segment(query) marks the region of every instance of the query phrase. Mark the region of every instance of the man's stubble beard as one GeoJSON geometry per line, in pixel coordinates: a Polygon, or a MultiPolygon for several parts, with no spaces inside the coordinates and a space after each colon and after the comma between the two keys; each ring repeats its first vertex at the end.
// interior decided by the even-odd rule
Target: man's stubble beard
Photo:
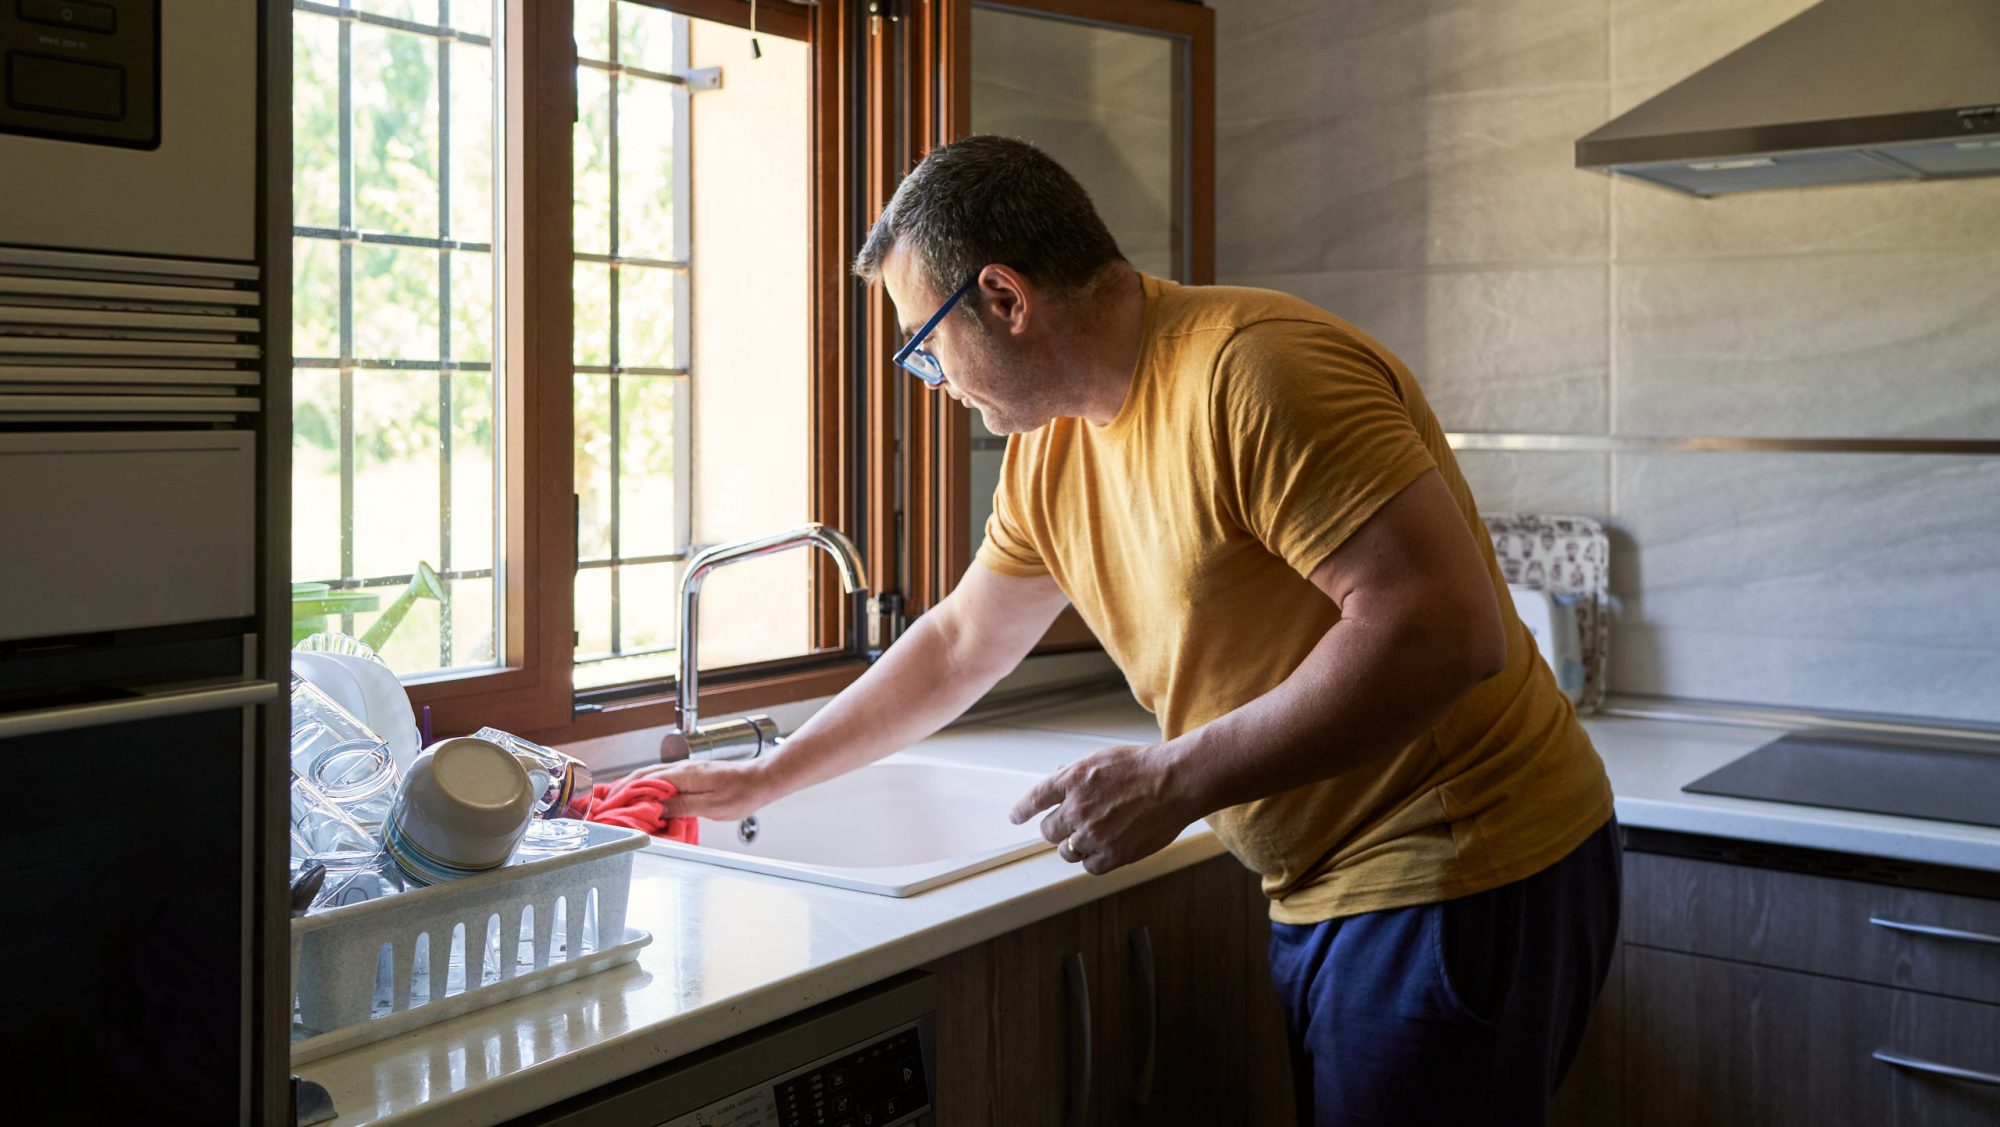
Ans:
{"type": "Polygon", "coordinates": [[[982,325],[973,347],[980,370],[1008,386],[1008,401],[1004,404],[989,404],[977,408],[987,429],[997,435],[1028,432],[1040,428],[1059,413],[1055,402],[1053,357],[1032,355],[1026,350],[1015,351],[1006,348],[982,325]]]}

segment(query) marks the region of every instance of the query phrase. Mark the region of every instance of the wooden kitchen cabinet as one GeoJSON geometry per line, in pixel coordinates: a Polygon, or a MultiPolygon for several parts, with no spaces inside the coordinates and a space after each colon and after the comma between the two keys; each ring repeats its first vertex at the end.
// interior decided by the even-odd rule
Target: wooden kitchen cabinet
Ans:
{"type": "Polygon", "coordinates": [[[1585,1044],[1551,1116],[1557,1127],[1792,1125],[1882,1127],[2000,1123],[2000,941],[2000,877],[1893,861],[1634,830],[1627,837],[1620,950],[1585,1044]],[[1911,1061],[1902,1067],[1877,1060],[1879,1050],[1911,1061]],[[1922,1069],[1925,1063],[1973,1073],[1957,1076],[1922,1069]]]}
{"type": "Polygon", "coordinates": [[[1923,1060],[2000,1074],[2000,1007],[1821,976],[1634,946],[1626,951],[1627,1016],[1635,1037],[1627,1057],[1625,1121],[1630,1127],[1826,1127],[1850,1124],[1856,1127],[1987,1127],[2000,1122],[2000,1087],[1894,1067],[1873,1057],[1881,1049],[1923,1060]]]}
{"type": "Polygon", "coordinates": [[[941,1127],[1035,1124],[1145,1125],[1286,1124],[1293,1120],[1283,1024],[1266,967],[1264,912],[1253,875],[1226,855],[949,956],[929,967],[939,985],[938,1108],[941,1127]]]}
{"type": "Polygon", "coordinates": [[[1092,904],[1021,928],[950,956],[926,968],[938,978],[937,1117],[942,1127],[1004,1127],[1011,1124],[1092,1124],[1102,1093],[1096,1081],[1099,1026],[1095,1003],[1102,972],[1100,906],[1092,904]]]}
{"type": "Polygon", "coordinates": [[[1105,975],[1103,997],[1106,1026],[1123,1034],[1105,1038],[1103,1065],[1107,1097],[1101,1122],[1136,1125],[1288,1122],[1293,1110],[1283,1020],[1269,976],[1266,946],[1269,932],[1266,902],[1252,873],[1225,856],[1125,892],[1102,903],[1105,975]]]}

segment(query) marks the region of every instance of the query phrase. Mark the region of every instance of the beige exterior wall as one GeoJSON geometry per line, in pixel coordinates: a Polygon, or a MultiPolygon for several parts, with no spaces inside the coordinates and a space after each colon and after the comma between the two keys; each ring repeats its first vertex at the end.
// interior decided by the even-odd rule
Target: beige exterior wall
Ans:
{"type": "MultiPolygon", "coordinates": [[[[752,59],[747,32],[695,20],[690,38],[690,65],[722,68],[723,88],[691,97],[692,251],[692,374],[694,433],[693,535],[697,544],[709,544],[793,528],[808,520],[808,287],[807,54],[803,43],[763,34],[761,58],[752,59]]],[[[729,566],[704,583],[700,651],[703,669],[807,653],[810,639],[807,557],[797,552],[729,566]]]]}

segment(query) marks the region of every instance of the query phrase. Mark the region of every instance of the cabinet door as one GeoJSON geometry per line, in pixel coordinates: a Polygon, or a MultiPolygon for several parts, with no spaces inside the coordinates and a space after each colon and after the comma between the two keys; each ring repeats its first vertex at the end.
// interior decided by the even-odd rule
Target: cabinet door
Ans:
{"type": "Polygon", "coordinates": [[[1818,1127],[1840,1123],[1881,1127],[1984,1127],[2000,1121],[2000,1082],[1981,1082],[1978,1074],[2000,1081],[2000,1007],[1816,976],[1628,945],[1624,952],[1626,1012],[1625,1122],[1633,1126],[1818,1127]],[[1923,1069],[1925,1065],[1970,1070],[1975,1075],[1958,1078],[1923,1069]],[[1880,1060],[1876,1053],[1892,1053],[1911,1063],[1901,1067],[1880,1060]]]}
{"type": "Polygon", "coordinates": [[[1264,949],[1268,928],[1253,877],[1234,859],[1225,856],[1129,890],[1108,901],[1104,919],[1105,965],[1102,1072],[1106,1094],[1104,1123],[1147,1125],[1286,1122],[1292,1111],[1284,1035],[1264,949]],[[1261,905],[1255,918],[1245,907],[1250,893],[1261,905]]]}
{"type": "Polygon", "coordinates": [[[1549,1109],[1552,1127],[1618,1127],[1621,1121],[1624,1017],[1623,945],[1614,954],[1605,985],[1590,1018],[1584,1040],[1549,1109]]]}
{"type": "Polygon", "coordinates": [[[1096,1059],[1103,1022],[1095,1000],[1101,996],[1100,908],[1093,904],[1018,930],[953,955],[927,968],[938,977],[938,1121],[941,1127],[1009,1127],[1021,1124],[1076,1126],[1099,1123],[1103,1096],[1096,1059]]]}

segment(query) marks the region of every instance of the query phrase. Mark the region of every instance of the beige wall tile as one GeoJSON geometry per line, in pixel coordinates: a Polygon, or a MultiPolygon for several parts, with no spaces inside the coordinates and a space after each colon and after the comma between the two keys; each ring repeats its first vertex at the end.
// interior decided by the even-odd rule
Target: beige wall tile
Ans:
{"type": "Polygon", "coordinates": [[[1218,271],[1223,274],[1322,271],[1487,263],[1555,262],[1600,259],[1608,252],[1608,185],[1605,178],[1572,168],[1573,139],[1602,119],[1602,95],[1590,92],[1556,92],[1453,101],[1415,102],[1326,116],[1241,121],[1218,126],[1218,271]]]}
{"type": "Polygon", "coordinates": [[[1218,113],[1223,119],[1336,113],[1442,95],[1509,93],[1583,87],[1602,90],[1608,75],[1608,8],[1606,0],[1402,0],[1216,0],[1218,113]]]}
{"type": "Polygon", "coordinates": [[[1619,266],[1612,274],[1617,306],[1614,383],[1616,424],[1620,433],[1987,437],[2000,433],[2000,255],[2000,249],[1977,253],[1926,252],[1724,259],[1619,266]]]}
{"type": "MultiPolygon", "coordinates": [[[[1612,585],[1623,603],[1614,634],[1649,627],[1651,650],[1641,646],[1617,660],[1612,687],[1624,691],[1797,703],[1809,690],[1823,706],[1910,713],[1937,711],[1935,681],[1957,661],[1991,669],[2000,664],[2000,460],[1967,456],[1647,454],[1616,456],[1613,478],[1615,512],[1612,585]],[[1901,655],[1900,664],[1882,663],[1830,678],[1824,651],[1901,655]],[[1769,666],[1725,656],[1730,638],[1758,653],[1787,655],[1769,666]]],[[[1957,701],[1951,715],[2000,719],[2000,681],[1992,681],[1983,699],[1957,701]]]]}
{"type": "Polygon", "coordinates": [[[1482,513],[1516,512],[1588,516],[1602,521],[1609,509],[1608,455],[1597,453],[1567,453],[1460,450],[1453,453],[1482,513]]]}
{"type": "Polygon", "coordinates": [[[1355,324],[1401,358],[1414,372],[1440,422],[1450,430],[1546,430],[1602,434],[1606,419],[1607,271],[1603,266],[1518,269],[1348,273],[1283,276],[1257,275],[1224,280],[1294,293],[1355,324]]]}
{"type": "Polygon", "coordinates": [[[1953,651],[1919,644],[1900,645],[1779,636],[1742,631],[1614,624],[1610,644],[1610,684],[1612,692],[1767,705],[1794,709],[1892,714],[1950,723],[1991,724],[2000,720],[1993,686],[2000,683],[2000,654],[1993,651],[1953,651]]]}

